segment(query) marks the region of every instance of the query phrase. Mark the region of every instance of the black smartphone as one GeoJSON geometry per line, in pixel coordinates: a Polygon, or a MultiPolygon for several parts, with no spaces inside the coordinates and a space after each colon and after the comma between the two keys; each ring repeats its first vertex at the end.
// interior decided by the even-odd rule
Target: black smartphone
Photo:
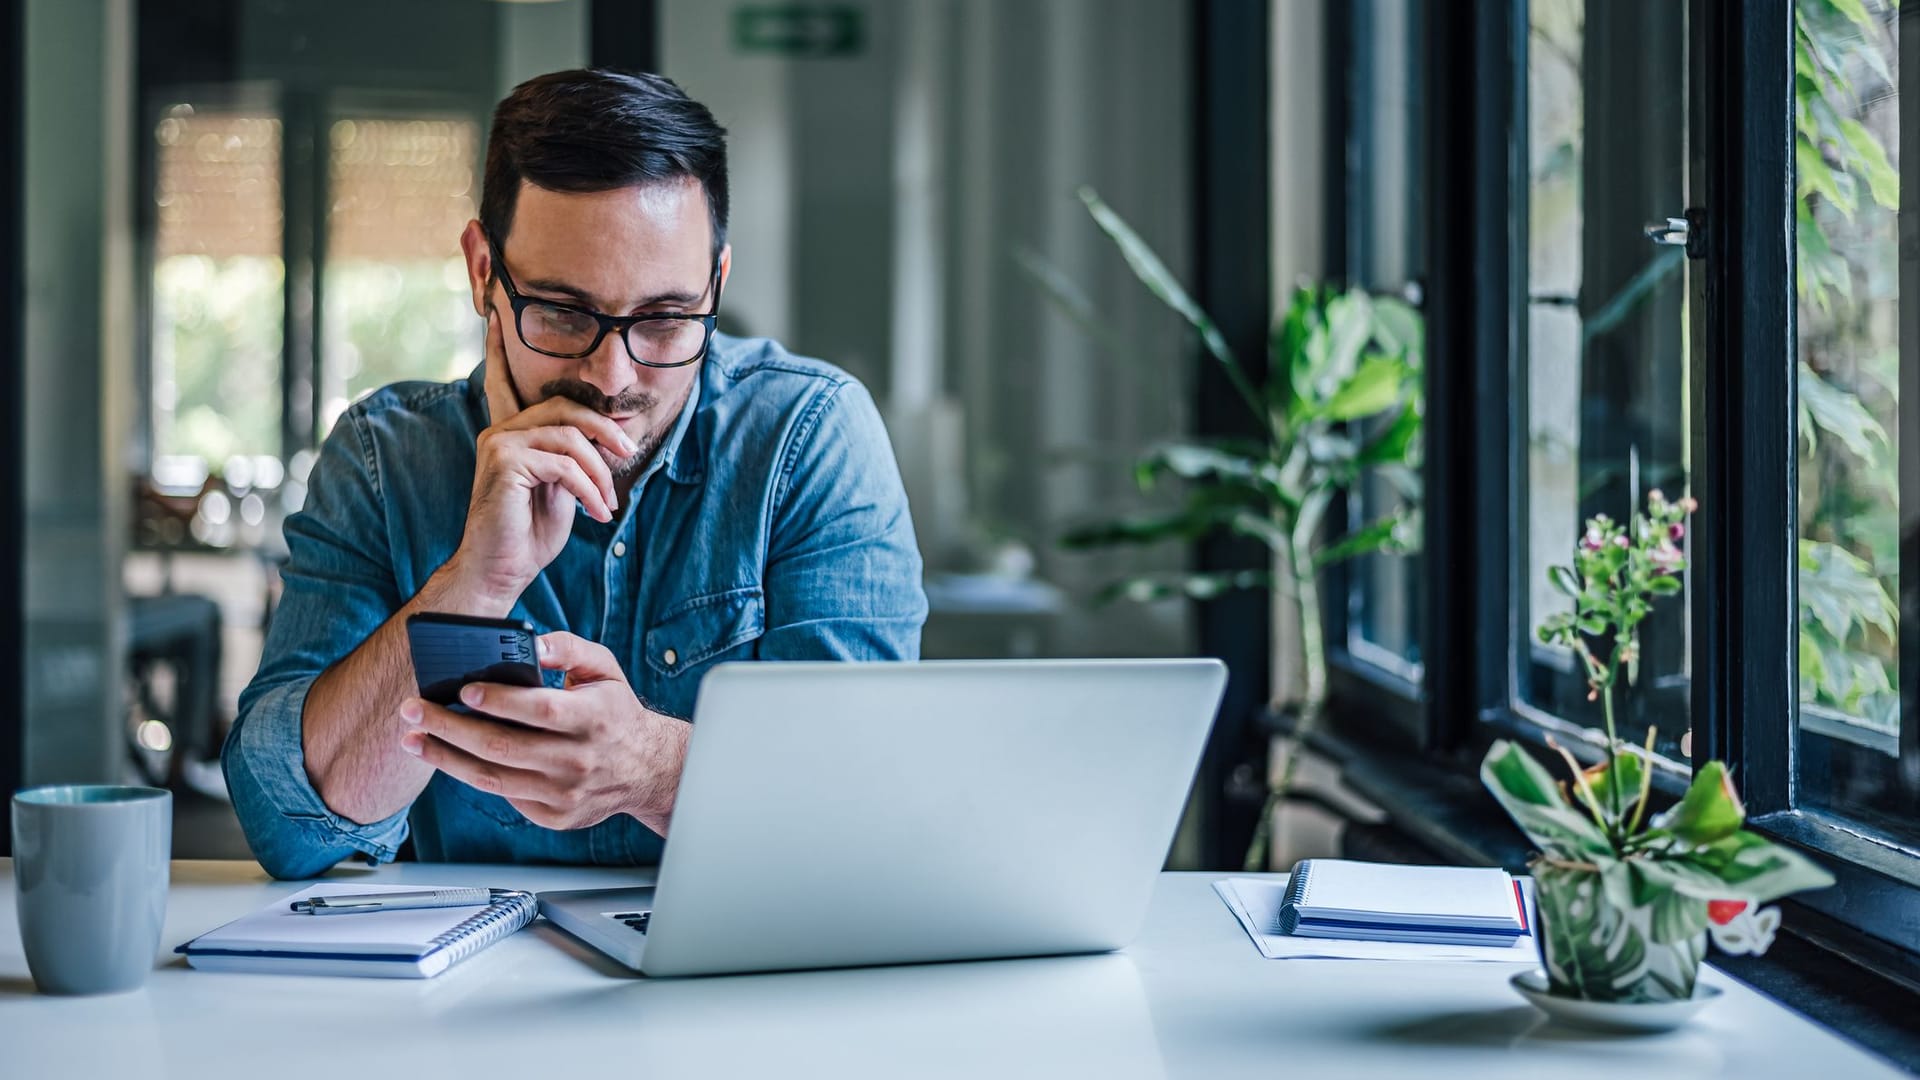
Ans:
{"type": "Polygon", "coordinates": [[[537,660],[534,627],[523,620],[498,619],[434,612],[412,614],[406,621],[412,659],[421,698],[461,713],[475,713],[459,701],[460,690],[470,682],[484,682],[535,688],[544,685],[537,660]]]}

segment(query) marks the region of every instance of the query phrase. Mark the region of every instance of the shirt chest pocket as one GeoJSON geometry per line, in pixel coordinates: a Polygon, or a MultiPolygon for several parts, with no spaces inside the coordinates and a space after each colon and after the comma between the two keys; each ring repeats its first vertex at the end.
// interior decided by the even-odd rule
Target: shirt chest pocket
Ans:
{"type": "Polygon", "coordinates": [[[721,660],[744,658],[751,643],[764,633],[764,607],[761,589],[756,586],[703,595],[681,603],[669,609],[645,634],[645,664],[656,677],[676,681],[721,660]]]}

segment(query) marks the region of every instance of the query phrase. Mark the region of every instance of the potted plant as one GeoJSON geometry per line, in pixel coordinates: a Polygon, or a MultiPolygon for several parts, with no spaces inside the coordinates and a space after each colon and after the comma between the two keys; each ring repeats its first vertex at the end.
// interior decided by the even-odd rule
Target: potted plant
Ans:
{"type": "MultiPolygon", "coordinates": [[[[1170,477],[1185,482],[1184,499],[1178,509],[1095,524],[1072,531],[1062,541],[1069,548],[1195,540],[1215,533],[1253,538],[1272,550],[1272,570],[1142,575],[1122,580],[1102,591],[1102,599],[1154,600],[1175,594],[1205,600],[1239,588],[1275,589],[1300,631],[1278,669],[1298,672],[1289,690],[1271,705],[1291,732],[1279,775],[1271,785],[1246,860],[1248,870],[1263,869],[1273,811],[1290,784],[1297,747],[1321,717],[1327,694],[1318,573],[1330,564],[1371,552],[1411,550],[1420,536],[1418,462],[1421,451],[1423,326],[1419,315],[1403,301],[1371,296],[1364,290],[1302,285],[1270,335],[1266,377],[1252,377],[1211,320],[1147,244],[1090,189],[1077,192],[1100,228],[1112,239],[1134,274],[1158,299],[1190,323],[1210,359],[1218,363],[1252,416],[1259,435],[1249,440],[1168,443],[1152,448],[1134,464],[1135,481],[1143,491],[1170,477]],[[1325,518],[1337,497],[1369,471],[1387,478],[1401,493],[1403,505],[1356,529],[1323,537],[1325,518]]],[[[1099,321],[1055,271],[1027,255],[1024,265],[1062,308],[1096,333],[1099,321]]]]}
{"type": "Polygon", "coordinates": [[[1653,731],[1642,749],[1616,739],[1614,694],[1621,682],[1634,683],[1639,661],[1638,627],[1660,598],[1679,593],[1686,562],[1679,545],[1695,500],[1668,501],[1657,489],[1647,495],[1647,511],[1624,526],[1601,514],[1588,522],[1571,565],[1550,569],[1551,584],[1572,599],[1572,610],[1550,616],[1537,628],[1540,641],[1570,650],[1587,678],[1589,697],[1603,702],[1607,751],[1603,762],[1582,770],[1568,751],[1549,740],[1571,768],[1570,782],[1559,782],[1522,747],[1501,739],[1482,761],[1481,779],[1538,850],[1529,864],[1536,881],[1539,945],[1551,995],[1592,1001],[1633,1004],[1691,1000],[1710,925],[1721,945],[1750,953],[1764,950],[1778,921],[1777,909],[1759,913],[1756,906],[1792,892],[1831,885],[1833,877],[1807,859],[1743,827],[1745,813],[1725,765],[1715,760],[1700,765],[1680,802],[1661,813],[1650,813],[1653,731]]]}

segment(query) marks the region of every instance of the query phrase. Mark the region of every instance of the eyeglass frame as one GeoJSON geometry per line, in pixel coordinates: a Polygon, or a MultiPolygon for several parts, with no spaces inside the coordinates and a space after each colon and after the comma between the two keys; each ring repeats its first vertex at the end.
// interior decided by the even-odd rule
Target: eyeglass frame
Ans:
{"type": "Polygon", "coordinates": [[[500,248],[491,236],[487,240],[493,266],[497,268],[515,318],[516,335],[526,347],[542,355],[559,359],[580,359],[595,353],[609,333],[617,333],[632,363],[650,368],[669,369],[688,366],[703,360],[710,350],[720,308],[721,278],[717,256],[709,285],[714,297],[712,310],[705,313],[662,312],[623,316],[612,316],[594,310],[540,297],[530,297],[521,293],[513,282],[500,248]],[[594,319],[599,327],[590,347],[576,353],[558,353],[535,346],[527,339],[521,324],[525,308],[536,303],[594,319]],[[691,359],[668,363],[653,362],[638,358],[626,333],[631,326],[646,322],[697,321],[702,324],[704,331],[702,346],[691,359]]]}

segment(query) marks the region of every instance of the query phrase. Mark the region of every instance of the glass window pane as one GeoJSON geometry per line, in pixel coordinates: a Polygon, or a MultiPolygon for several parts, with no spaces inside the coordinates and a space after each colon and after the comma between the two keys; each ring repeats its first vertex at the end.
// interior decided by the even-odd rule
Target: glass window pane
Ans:
{"type": "Polygon", "coordinates": [[[359,116],[336,119],[329,128],[330,195],[323,301],[322,437],[351,402],[389,383],[414,379],[442,381],[466,377],[481,358],[481,324],[474,313],[458,236],[476,212],[480,125],[468,118],[386,118],[359,116]]]}
{"type": "Polygon", "coordinates": [[[279,455],[283,287],[280,119],[265,112],[225,112],[183,104],[166,110],[156,126],[156,244],[153,282],[152,417],[156,470],[206,474],[236,455],[279,455]]]}
{"type": "Polygon", "coordinates": [[[1855,13],[1826,3],[1797,3],[1797,35],[1803,71],[1796,90],[1798,189],[1799,593],[1800,778],[1803,802],[1915,835],[1920,769],[1912,721],[1902,717],[1899,618],[1902,542],[1902,477],[1900,399],[1914,375],[1913,340],[1901,334],[1904,266],[1899,249],[1901,34],[1895,7],[1876,0],[1855,13]]]}
{"type": "MultiPolygon", "coordinates": [[[[1683,250],[1651,244],[1643,225],[1680,214],[1685,205],[1686,6],[1665,0],[1531,0],[1528,6],[1525,366],[1515,407],[1523,470],[1514,505],[1525,516],[1516,600],[1521,609],[1517,672],[1521,701],[1546,714],[1592,728],[1604,722],[1570,651],[1538,643],[1533,628],[1572,603],[1548,583],[1547,567],[1569,564],[1584,520],[1601,512],[1622,521],[1657,487],[1677,496],[1686,487],[1685,280],[1683,250]]],[[[1676,758],[1687,721],[1687,604],[1676,599],[1659,606],[1641,626],[1643,656],[1637,684],[1618,692],[1619,735],[1639,742],[1650,723],[1660,728],[1660,750],[1676,758]]]]}
{"type": "MultiPolygon", "coordinates": [[[[1410,0],[1359,0],[1350,8],[1353,25],[1352,90],[1355,105],[1349,135],[1349,276],[1353,284],[1418,303],[1425,262],[1420,192],[1424,189],[1424,145],[1420,103],[1423,5],[1410,0]]],[[[1363,555],[1352,563],[1348,648],[1357,657],[1417,679],[1420,657],[1419,631],[1423,601],[1421,557],[1416,553],[1363,555]]],[[[1348,528],[1358,529],[1392,515],[1407,517],[1412,532],[1420,482],[1415,467],[1368,470],[1350,494],[1348,528]]]]}

